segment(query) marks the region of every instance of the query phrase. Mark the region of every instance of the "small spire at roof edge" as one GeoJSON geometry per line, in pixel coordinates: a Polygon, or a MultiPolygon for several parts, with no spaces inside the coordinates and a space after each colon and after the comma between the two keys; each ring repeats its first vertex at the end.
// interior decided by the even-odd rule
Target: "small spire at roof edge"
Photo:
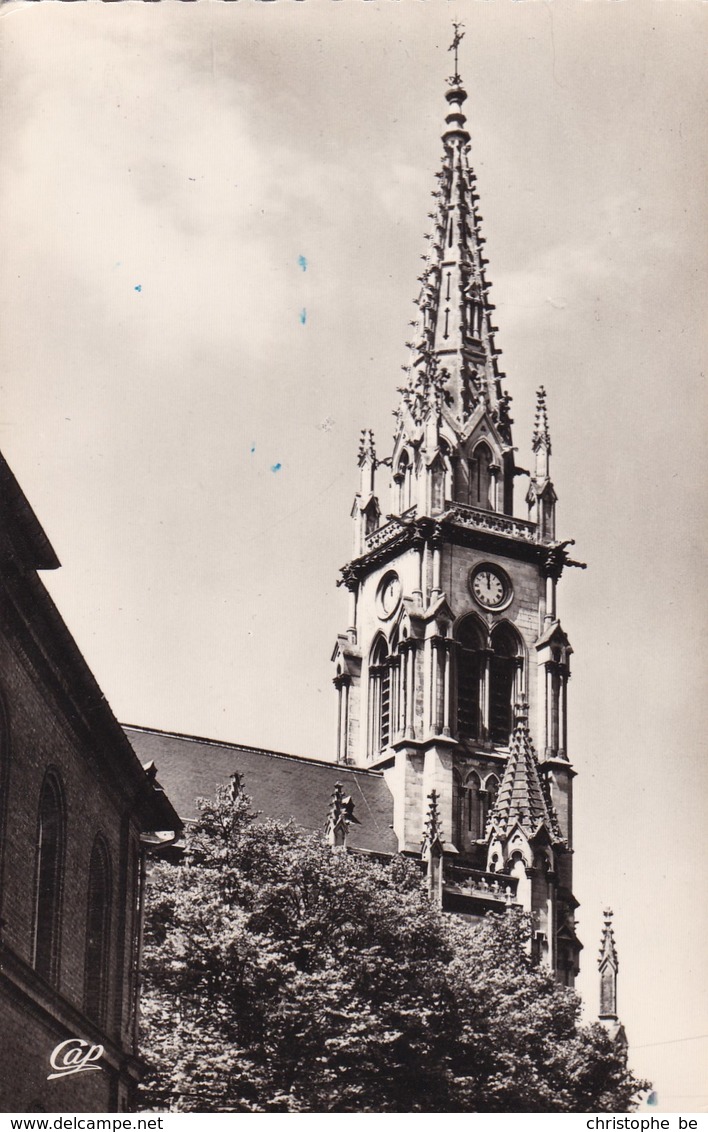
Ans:
{"type": "Polygon", "coordinates": [[[331,797],[325,825],[325,837],[333,847],[346,848],[348,828],[351,823],[359,824],[358,820],[354,815],[354,802],[350,796],[345,796],[342,784],[337,782],[331,797]]]}
{"type": "Polygon", "coordinates": [[[532,442],[533,450],[537,451],[543,444],[550,455],[551,451],[551,440],[550,435],[546,400],[547,394],[544,386],[540,386],[536,395],[536,405],[533,437],[532,442]]]}
{"type": "Polygon", "coordinates": [[[618,959],[612,923],[613,912],[610,908],[606,908],[603,913],[604,917],[604,922],[602,934],[598,965],[601,969],[608,961],[617,971],[618,967],[618,959]]]}
{"type": "Polygon", "coordinates": [[[428,806],[424,828],[424,832],[422,844],[422,851],[424,855],[432,849],[436,845],[442,849],[443,842],[442,833],[442,824],[438,806],[439,793],[433,789],[428,796],[428,806]]]}
{"type": "Polygon", "coordinates": [[[613,911],[607,907],[604,911],[604,920],[598,964],[600,976],[600,1004],[599,1019],[606,1027],[615,1045],[626,1050],[627,1044],[626,1032],[618,1017],[617,1006],[618,959],[612,924],[613,911]]]}
{"type": "Polygon", "coordinates": [[[358,453],[358,461],[361,466],[365,462],[376,463],[376,454],[373,429],[362,429],[360,439],[358,453]]]}

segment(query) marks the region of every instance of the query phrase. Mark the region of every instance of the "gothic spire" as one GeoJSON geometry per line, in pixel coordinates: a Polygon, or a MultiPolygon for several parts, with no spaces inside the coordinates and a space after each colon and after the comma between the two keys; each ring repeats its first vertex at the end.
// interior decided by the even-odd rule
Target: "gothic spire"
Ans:
{"type": "Polygon", "coordinates": [[[376,454],[373,430],[364,428],[361,432],[358,453],[358,461],[360,466],[367,462],[373,465],[376,465],[376,454]]]}
{"type": "Polygon", "coordinates": [[[421,853],[424,858],[429,855],[435,849],[442,851],[444,840],[442,836],[442,824],[438,805],[439,795],[436,790],[432,790],[428,796],[428,806],[424,828],[421,853]]]}
{"type": "Polygon", "coordinates": [[[325,836],[330,845],[334,847],[346,847],[348,828],[351,823],[359,824],[357,819],[354,815],[354,802],[350,796],[344,796],[343,785],[337,781],[331,797],[325,824],[325,836]]]}
{"type": "Polygon", "coordinates": [[[605,1027],[616,1046],[625,1051],[628,1043],[624,1027],[620,1021],[617,1010],[617,980],[619,967],[612,923],[613,911],[607,907],[604,911],[604,922],[598,964],[600,975],[600,1005],[599,1020],[605,1027]]]}
{"type": "Polygon", "coordinates": [[[443,899],[443,866],[442,861],[444,849],[444,840],[442,836],[442,822],[438,804],[439,800],[439,793],[434,789],[428,794],[428,804],[421,850],[421,856],[427,863],[427,874],[426,878],[428,894],[432,902],[438,907],[442,907],[443,899]]]}
{"type": "Polygon", "coordinates": [[[510,745],[510,752],[498,794],[488,822],[488,831],[493,831],[502,837],[506,837],[517,823],[529,839],[544,826],[554,842],[561,842],[562,838],[556,815],[540,773],[528,726],[528,705],[516,705],[516,722],[510,745]]]}
{"type": "Polygon", "coordinates": [[[536,395],[536,406],[533,437],[532,442],[533,451],[538,452],[540,448],[544,447],[549,455],[551,454],[551,442],[548,419],[546,400],[547,395],[544,386],[540,386],[536,395]]]}
{"type": "Polygon", "coordinates": [[[618,960],[612,924],[613,911],[607,907],[604,911],[604,920],[598,964],[600,975],[600,1017],[606,1019],[617,1019],[617,984],[618,960]]]}
{"type": "Polygon", "coordinates": [[[480,228],[482,218],[477,209],[476,177],[468,161],[470,137],[463,108],[468,97],[458,72],[457,51],[464,33],[457,23],[451,49],[455,54],[455,72],[448,80],[446,117],[442,136],[443,156],[433,210],[429,215],[431,224],[418,304],[419,313],[414,340],[408,344],[411,350],[408,397],[425,397],[438,376],[444,404],[458,426],[462,426],[479,404],[488,408],[504,439],[511,443],[508,397],[502,390],[492,323],[485,269],[487,262],[483,255],[484,240],[480,228]]]}
{"type": "Polygon", "coordinates": [[[547,540],[555,540],[555,506],[557,498],[550,476],[550,456],[552,451],[545,388],[540,385],[536,395],[536,405],[532,443],[532,448],[535,455],[535,468],[530,480],[527,498],[530,519],[537,524],[541,538],[547,540]]]}

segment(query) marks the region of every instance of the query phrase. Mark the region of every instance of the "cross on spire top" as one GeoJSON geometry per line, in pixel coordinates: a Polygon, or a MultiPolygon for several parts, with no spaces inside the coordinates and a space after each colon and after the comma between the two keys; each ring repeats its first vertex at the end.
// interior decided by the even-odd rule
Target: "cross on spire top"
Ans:
{"type": "Polygon", "coordinates": [[[448,50],[454,52],[454,74],[450,80],[452,84],[459,85],[461,82],[458,69],[458,53],[459,45],[465,35],[464,25],[457,21],[453,21],[453,25],[454,31],[453,40],[448,50]]]}

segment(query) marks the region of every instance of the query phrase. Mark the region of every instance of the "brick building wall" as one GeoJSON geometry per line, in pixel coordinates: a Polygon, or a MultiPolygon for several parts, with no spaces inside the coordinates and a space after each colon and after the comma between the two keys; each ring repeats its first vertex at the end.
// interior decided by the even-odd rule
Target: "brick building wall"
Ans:
{"type": "Polygon", "coordinates": [[[179,828],[179,820],[159,788],[141,766],[36,572],[59,565],[18,484],[0,455],[0,1031],[4,1037],[0,1073],[0,1111],[121,1111],[130,1107],[140,1071],[136,1045],[136,991],[141,832],[179,828]],[[103,1048],[98,1068],[50,1080],[50,1057],[58,1044],[72,1040],[103,1048]]]}

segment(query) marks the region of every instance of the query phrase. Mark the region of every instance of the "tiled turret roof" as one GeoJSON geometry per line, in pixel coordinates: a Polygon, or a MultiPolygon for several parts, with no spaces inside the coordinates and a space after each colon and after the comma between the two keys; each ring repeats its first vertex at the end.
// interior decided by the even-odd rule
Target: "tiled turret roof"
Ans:
{"type": "Polygon", "coordinates": [[[495,832],[503,837],[510,833],[514,826],[518,825],[530,840],[544,826],[554,843],[562,840],[559,825],[547,788],[541,777],[528,726],[528,709],[526,705],[516,705],[516,722],[510,745],[510,752],[498,794],[488,822],[488,833],[495,832]]]}

